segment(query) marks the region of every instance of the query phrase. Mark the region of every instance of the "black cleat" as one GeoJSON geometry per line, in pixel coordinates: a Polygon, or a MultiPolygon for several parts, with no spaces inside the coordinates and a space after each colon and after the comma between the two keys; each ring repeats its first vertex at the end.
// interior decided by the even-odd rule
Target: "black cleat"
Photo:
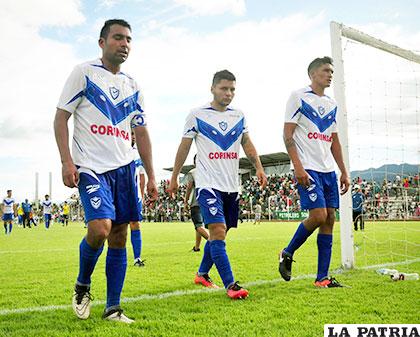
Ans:
{"type": "Polygon", "coordinates": [[[279,265],[279,270],[280,274],[285,281],[290,281],[291,277],[292,266],[292,262],[294,262],[291,255],[283,250],[280,254],[279,265]]]}
{"type": "Polygon", "coordinates": [[[194,246],[191,251],[194,252],[200,252],[200,248],[195,248],[195,246],[194,246]]]}
{"type": "Polygon", "coordinates": [[[135,259],[134,266],[141,267],[145,267],[145,261],[147,260],[141,260],[140,258],[136,258],[138,259],[135,259]]]}

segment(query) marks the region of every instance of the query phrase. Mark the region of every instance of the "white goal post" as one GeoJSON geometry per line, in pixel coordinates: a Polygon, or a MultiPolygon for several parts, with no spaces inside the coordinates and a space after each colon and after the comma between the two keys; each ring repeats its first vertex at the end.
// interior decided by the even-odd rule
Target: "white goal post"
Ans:
{"type": "MultiPolygon", "coordinates": [[[[342,39],[343,37],[363,44],[395,55],[410,61],[420,64],[420,55],[388,43],[352,28],[336,22],[330,22],[330,29],[332,53],[332,57],[334,61],[334,72],[333,81],[334,95],[340,112],[337,117],[338,121],[340,136],[340,141],[342,145],[344,160],[346,166],[350,171],[349,158],[348,123],[345,95],[344,63],[342,52],[342,39]]],[[[351,193],[349,192],[340,197],[340,228],[341,250],[341,262],[343,268],[348,269],[355,267],[354,250],[354,241],[352,227],[352,206],[351,193]]]]}

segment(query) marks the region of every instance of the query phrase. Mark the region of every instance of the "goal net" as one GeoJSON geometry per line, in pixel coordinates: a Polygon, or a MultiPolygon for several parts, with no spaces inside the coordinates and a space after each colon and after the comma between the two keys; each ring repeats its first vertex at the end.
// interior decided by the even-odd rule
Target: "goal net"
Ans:
{"type": "Polygon", "coordinates": [[[339,125],[339,133],[347,166],[351,172],[352,186],[352,194],[358,189],[364,195],[362,211],[355,226],[353,219],[352,195],[348,194],[342,197],[340,213],[340,231],[342,263],[344,267],[370,267],[400,265],[397,269],[403,271],[420,269],[420,208],[419,204],[420,124],[420,55],[382,41],[357,30],[332,22],[331,27],[332,54],[334,61],[334,94],[340,110],[339,125]]]}

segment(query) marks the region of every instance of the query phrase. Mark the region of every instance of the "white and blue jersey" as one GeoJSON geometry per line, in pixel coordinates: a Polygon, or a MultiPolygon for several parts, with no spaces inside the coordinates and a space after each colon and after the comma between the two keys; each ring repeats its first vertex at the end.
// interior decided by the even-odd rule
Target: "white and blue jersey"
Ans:
{"type": "Polygon", "coordinates": [[[337,104],[333,99],[325,95],[321,97],[315,94],[310,86],[293,92],[292,93],[287,103],[284,122],[297,124],[293,137],[296,145],[299,158],[305,170],[313,170],[319,172],[334,172],[334,159],[331,152],[332,138],[332,133],[337,133],[337,124],[336,120],[337,110],[337,104]]]}
{"type": "Polygon", "coordinates": [[[44,200],[42,203],[44,216],[46,214],[51,214],[52,210],[52,204],[51,200],[44,200]]]}
{"type": "Polygon", "coordinates": [[[14,198],[11,198],[7,197],[3,199],[3,210],[4,214],[14,214],[14,206],[15,202],[14,198]]]}
{"type": "Polygon", "coordinates": [[[99,59],[76,66],[67,80],[58,103],[57,107],[72,114],[74,118],[74,129],[72,149],[72,155],[75,165],[89,169],[100,174],[128,165],[132,161],[131,128],[146,125],[142,95],[135,80],[123,73],[113,74],[104,67],[101,60],[99,59]]]}
{"type": "Polygon", "coordinates": [[[14,198],[11,198],[7,197],[3,199],[3,211],[4,213],[2,217],[2,220],[6,221],[10,221],[13,220],[14,216],[14,206],[15,202],[14,198]]]}
{"type": "Polygon", "coordinates": [[[238,192],[239,154],[242,137],[243,133],[248,132],[246,120],[242,111],[228,107],[224,112],[217,111],[209,104],[193,110],[187,117],[183,134],[183,138],[195,138],[197,150],[195,185],[196,188],[213,188],[223,192],[238,192]]]}

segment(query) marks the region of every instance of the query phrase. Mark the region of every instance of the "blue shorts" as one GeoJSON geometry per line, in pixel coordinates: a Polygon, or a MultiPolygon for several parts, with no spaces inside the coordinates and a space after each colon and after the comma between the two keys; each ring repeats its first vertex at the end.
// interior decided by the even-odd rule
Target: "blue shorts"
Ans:
{"type": "Polygon", "coordinates": [[[310,210],[316,208],[332,208],[339,209],[339,194],[337,182],[337,178],[335,172],[324,173],[311,170],[306,170],[310,177],[310,181],[311,185],[307,188],[302,186],[299,184],[297,185],[300,198],[301,210],[310,210]]]}
{"type": "Polygon", "coordinates": [[[79,192],[85,213],[85,222],[97,219],[111,219],[113,224],[123,224],[136,221],[140,221],[141,207],[139,200],[135,176],[135,165],[133,161],[130,164],[102,174],[97,174],[91,170],[83,167],[79,168],[79,192]]]}
{"type": "Polygon", "coordinates": [[[44,217],[45,221],[51,221],[51,214],[44,214],[44,217]]]}
{"type": "Polygon", "coordinates": [[[210,224],[215,223],[225,223],[227,228],[236,228],[237,226],[239,209],[239,196],[237,192],[227,193],[229,192],[222,192],[215,189],[197,188],[196,193],[197,201],[200,207],[202,217],[206,227],[210,224]]]}
{"type": "Polygon", "coordinates": [[[14,214],[12,213],[5,213],[4,215],[3,213],[2,220],[5,221],[12,221],[14,218],[14,214]]]}

